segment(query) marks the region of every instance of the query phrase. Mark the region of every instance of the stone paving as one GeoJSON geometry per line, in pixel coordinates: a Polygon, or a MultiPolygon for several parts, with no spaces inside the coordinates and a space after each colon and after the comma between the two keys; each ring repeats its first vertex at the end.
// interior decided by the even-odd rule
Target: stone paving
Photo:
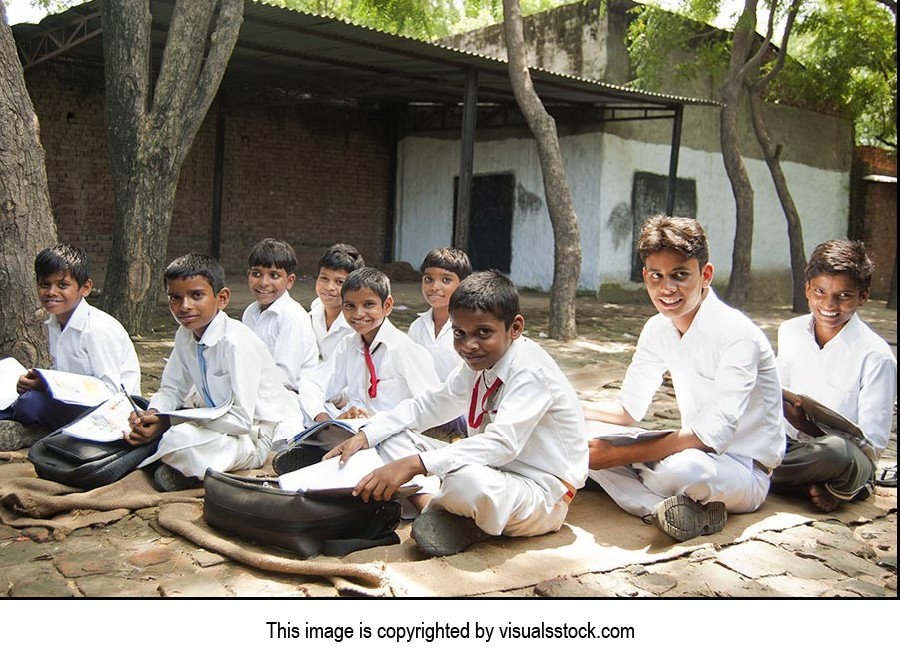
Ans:
{"type": "MultiPolygon", "coordinates": [[[[876,503],[884,514],[844,523],[828,518],[778,531],[767,531],[747,539],[718,546],[708,543],[680,556],[606,571],[564,576],[512,591],[485,593],[494,597],[786,597],[897,598],[896,489],[878,487],[876,503]]],[[[338,593],[328,581],[275,575],[239,565],[169,533],[156,523],[157,508],[136,511],[113,524],[77,530],[63,539],[42,528],[19,530],[0,524],[0,597],[335,597],[338,593]]],[[[578,343],[588,347],[544,341],[568,371],[583,398],[601,398],[616,387],[640,326],[621,337],[587,337],[578,343]],[[597,380],[597,369],[614,374],[597,380]]],[[[866,317],[896,349],[896,313],[878,309],[866,317]]],[[[622,316],[638,318],[651,312],[645,305],[604,305],[590,299],[579,304],[588,314],[621,306],[622,316]]],[[[655,414],[648,425],[666,425],[674,415],[672,394],[663,390],[654,406],[655,414]]],[[[772,337],[779,318],[791,315],[785,309],[774,316],[754,316],[772,337]]],[[[894,432],[881,465],[896,464],[896,410],[894,432]]],[[[543,296],[526,296],[526,318],[531,305],[547,304],[543,296]]],[[[539,322],[531,325],[534,338],[541,340],[539,322]]],[[[141,343],[166,342],[159,336],[141,343]]],[[[414,286],[405,294],[414,301],[414,286]]],[[[143,359],[152,352],[139,348],[143,359]]],[[[243,309],[238,303],[230,311],[243,309]]]]}

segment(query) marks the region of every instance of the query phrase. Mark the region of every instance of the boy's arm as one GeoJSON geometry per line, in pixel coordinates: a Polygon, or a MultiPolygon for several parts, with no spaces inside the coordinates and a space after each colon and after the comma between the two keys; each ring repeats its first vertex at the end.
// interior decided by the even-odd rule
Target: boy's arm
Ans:
{"type": "Polygon", "coordinates": [[[193,385],[193,381],[184,358],[184,349],[181,345],[180,329],[176,334],[174,347],[164,367],[161,377],[159,389],[152,396],[149,402],[149,407],[164,412],[173,411],[181,408],[190,389],[193,385]]]}
{"type": "Polygon", "coordinates": [[[122,384],[130,394],[140,394],[140,367],[136,352],[130,338],[122,327],[120,334],[109,328],[102,328],[92,325],[90,331],[83,333],[82,345],[87,354],[90,365],[91,375],[102,380],[110,391],[118,392],[122,384]]]}
{"type": "Polygon", "coordinates": [[[713,450],[705,444],[688,428],[684,428],[659,438],[626,445],[615,445],[604,440],[595,438],[589,440],[589,469],[606,469],[641,462],[657,461],[684,450],[692,448],[708,452],[713,450]]]}
{"type": "Polygon", "coordinates": [[[330,418],[326,409],[326,401],[344,389],[346,380],[346,361],[344,357],[343,341],[331,355],[328,359],[320,363],[308,376],[301,378],[299,394],[300,402],[302,408],[309,419],[316,420],[322,413],[330,418]],[[341,388],[334,393],[328,394],[340,384],[341,388]]]}
{"type": "Polygon", "coordinates": [[[318,367],[318,347],[309,316],[298,308],[298,313],[287,318],[285,322],[281,325],[272,356],[276,364],[285,376],[285,384],[292,389],[298,389],[302,378],[311,374],[318,367]]]}
{"type": "Polygon", "coordinates": [[[582,405],[586,419],[599,421],[626,426],[631,426],[636,422],[620,403],[616,401],[606,401],[596,402],[582,401],[582,405]]]}
{"type": "Polygon", "coordinates": [[[858,399],[858,423],[865,436],[879,455],[885,449],[888,443],[892,421],[892,414],[896,393],[897,371],[896,362],[890,357],[883,355],[872,355],[869,359],[865,360],[858,399]]]}

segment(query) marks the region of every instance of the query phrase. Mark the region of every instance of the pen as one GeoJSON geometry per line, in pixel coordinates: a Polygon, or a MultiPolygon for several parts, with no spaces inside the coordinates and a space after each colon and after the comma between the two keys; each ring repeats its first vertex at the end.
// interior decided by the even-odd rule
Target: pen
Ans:
{"type": "Polygon", "coordinates": [[[128,393],[124,385],[120,383],[121,390],[125,395],[127,399],[131,405],[135,413],[139,417],[141,417],[142,413],[141,409],[137,406],[135,402],[128,393]]]}

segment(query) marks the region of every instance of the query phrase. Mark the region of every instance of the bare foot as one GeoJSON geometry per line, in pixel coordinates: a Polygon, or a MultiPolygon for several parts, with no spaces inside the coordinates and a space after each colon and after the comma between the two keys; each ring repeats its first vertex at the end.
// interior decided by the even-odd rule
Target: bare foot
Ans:
{"type": "Polygon", "coordinates": [[[815,484],[810,484],[808,491],[809,497],[817,509],[823,512],[832,512],[839,506],[839,500],[830,493],[827,490],[823,485],[815,484]]]}

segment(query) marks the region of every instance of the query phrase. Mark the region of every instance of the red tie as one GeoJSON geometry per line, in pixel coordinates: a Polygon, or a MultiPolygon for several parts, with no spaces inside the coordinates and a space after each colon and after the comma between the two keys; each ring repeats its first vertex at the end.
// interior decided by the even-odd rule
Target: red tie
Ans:
{"type": "Polygon", "coordinates": [[[373,399],[377,397],[377,386],[379,381],[377,377],[373,360],[368,346],[364,344],[364,353],[367,369],[369,373],[369,381],[368,396],[373,399]]]}
{"type": "Polygon", "coordinates": [[[478,403],[479,383],[484,377],[482,372],[481,377],[476,377],[475,383],[472,394],[468,418],[468,425],[476,429],[480,428],[485,414],[487,412],[486,405],[490,398],[495,393],[502,383],[499,377],[493,383],[487,390],[481,400],[480,409],[480,413],[476,414],[478,403]]]}

